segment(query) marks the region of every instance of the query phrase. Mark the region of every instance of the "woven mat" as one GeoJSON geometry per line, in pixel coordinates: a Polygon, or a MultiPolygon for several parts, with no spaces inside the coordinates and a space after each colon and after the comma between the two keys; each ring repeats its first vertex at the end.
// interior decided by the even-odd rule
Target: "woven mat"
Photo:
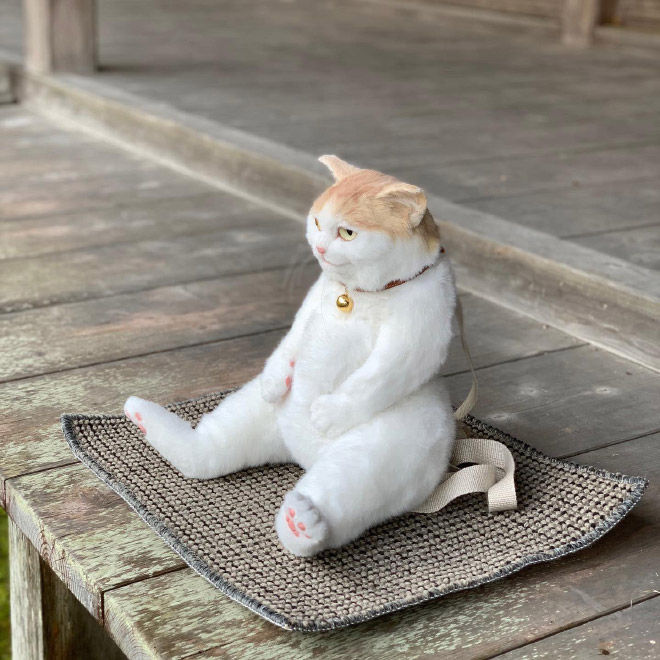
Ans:
{"type": "MultiPolygon", "coordinates": [[[[319,631],[342,627],[509,575],[528,565],[557,558],[590,545],[619,522],[640,498],[647,484],[643,478],[628,477],[549,458],[525,444],[471,417],[467,420],[475,435],[505,442],[515,457],[519,509],[489,515],[483,494],[463,497],[436,514],[406,514],[375,527],[349,546],[310,558],[297,558],[281,548],[273,526],[283,496],[301,476],[301,469],[291,465],[254,468],[213,480],[188,480],[178,473],[145,442],[140,431],[122,416],[62,415],[63,429],[74,454],[117,492],[193,568],[230,597],[279,626],[293,630],[319,631]]],[[[203,413],[213,410],[228,391],[168,406],[194,424],[203,413]]]]}

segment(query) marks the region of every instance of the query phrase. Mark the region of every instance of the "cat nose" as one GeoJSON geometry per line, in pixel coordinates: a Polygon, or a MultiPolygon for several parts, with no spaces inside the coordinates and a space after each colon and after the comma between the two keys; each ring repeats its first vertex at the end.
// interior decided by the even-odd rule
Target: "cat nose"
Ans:
{"type": "Polygon", "coordinates": [[[320,254],[322,255],[326,253],[327,249],[320,246],[317,246],[316,248],[319,253],[320,254]]]}

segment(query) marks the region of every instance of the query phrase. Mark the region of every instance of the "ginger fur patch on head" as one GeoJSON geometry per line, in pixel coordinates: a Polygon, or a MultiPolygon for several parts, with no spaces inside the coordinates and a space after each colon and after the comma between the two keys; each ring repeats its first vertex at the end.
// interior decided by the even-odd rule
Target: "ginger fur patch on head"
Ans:
{"type": "Polygon", "coordinates": [[[327,208],[335,215],[343,217],[347,223],[359,230],[380,231],[396,239],[410,237],[416,234],[424,238],[431,252],[438,248],[440,240],[439,230],[427,206],[427,199],[422,189],[414,185],[403,182],[390,175],[373,170],[358,168],[333,155],[323,155],[318,160],[328,167],[335,179],[335,183],[320,195],[312,205],[312,213],[320,213],[322,209],[327,208]]]}

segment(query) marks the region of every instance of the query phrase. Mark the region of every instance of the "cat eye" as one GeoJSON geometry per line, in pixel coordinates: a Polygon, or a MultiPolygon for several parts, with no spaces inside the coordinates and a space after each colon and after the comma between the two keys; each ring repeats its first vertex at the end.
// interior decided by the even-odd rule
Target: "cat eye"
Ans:
{"type": "Polygon", "coordinates": [[[346,241],[350,241],[356,238],[357,232],[351,229],[340,227],[339,226],[338,233],[341,238],[346,241]]]}
{"type": "Polygon", "coordinates": [[[314,218],[315,224],[318,230],[320,231],[321,229],[319,222],[317,218],[314,218]]]}

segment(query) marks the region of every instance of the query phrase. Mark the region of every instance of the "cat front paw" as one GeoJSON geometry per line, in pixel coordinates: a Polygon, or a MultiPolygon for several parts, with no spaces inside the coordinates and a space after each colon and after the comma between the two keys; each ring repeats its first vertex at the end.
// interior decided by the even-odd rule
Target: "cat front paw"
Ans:
{"type": "Polygon", "coordinates": [[[292,385],[295,362],[293,359],[285,359],[279,358],[274,360],[270,359],[267,363],[261,375],[261,386],[262,396],[267,403],[277,403],[283,399],[289,391],[292,385]]]}
{"type": "Polygon", "coordinates": [[[321,395],[312,403],[310,411],[310,420],[315,429],[320,433],[329,438],[334,438],[356,425],[356,421],[353,414],[353,407],[351,401],[347,396],[339,394],[321,395]]]}

